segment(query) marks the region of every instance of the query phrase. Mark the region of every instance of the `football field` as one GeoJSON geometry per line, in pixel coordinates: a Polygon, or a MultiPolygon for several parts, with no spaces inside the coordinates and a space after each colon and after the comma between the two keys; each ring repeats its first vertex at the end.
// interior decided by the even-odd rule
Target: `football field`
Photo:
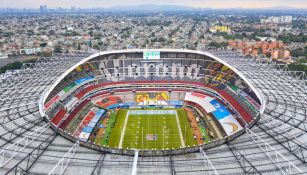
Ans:
{"type": "Polygon", "coordinates": [[[182,109],[148,109],[144,110],[140,109],[121,109],[118,113],[114,127],[112,128],[110,138],[108,144],[111,147],[126,149],[174,149],[189,146],[197,144],[193,137],[193,133],[184,110],[182,109]]]}

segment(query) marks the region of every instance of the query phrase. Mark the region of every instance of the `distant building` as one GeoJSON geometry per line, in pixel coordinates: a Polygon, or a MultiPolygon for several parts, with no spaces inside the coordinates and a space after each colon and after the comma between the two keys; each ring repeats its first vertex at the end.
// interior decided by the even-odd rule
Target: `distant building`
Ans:
{"type": "Polygon", "coordinates": [[[0,59],[5,59],[9,57],[5,54],[0,52],[0,59]]]}
{"type": "Polygon", "coordinates": [[[33,48],[29,49],[20,49],[20,55],[34,55],[38,53],[39,52],[41,52],[41,48],[33,48]]]}
{"type": "Polygon", "coordinates": [[[49,10],[47,10],[47,6],[45,5],[41,5],[39,9],[40,13],[45,13],[49,10]]]}
{"type": "Polygon", "coordinates": [[[229,40],[228,43],[228,47],[235,49],[242,52],[245,55],[258,56],[259,54],[266,55],[269,53],[270,53],[272,59],[276,60],[277,59],[290,59],[291,57],[290,51],[289,50],[285,50],[284,43],[282,42],[273,42],[259,41],[255,42],[253,41],[249,42],[233,40],[229,40]]]}
{"type": "Polygon", "coordinates": [[[213,26],[211,27],[210,27],[209,31],[213,33],[222,32],[229,33],[231,31],[230,27],[226,26],[213,26]]]}
{"type": "Polygon", "coordinates": [[[68,26],[67,31],[73,31],[75,29],[73,27],[69,27],[68,26]]]}
{"type": "Polygon", "coordinates": [[[291,16],[281,16],[280,18],[282,19],[280,19],[282,23],[292,23],[293,17],[291,16]]]}
{"type": "Polygon", "coordinates": [[[271,17],[270,17],[266,19],[260,19],[260,22],[263,23],[292,23],[293,17],[291,16],[283,16],[277,17],[273,16],[271,17]]]}
{"type": "Polygon", "coordinates": [[[278,50],[274,50],[276,51],[272,51],[271,54],[271,58],[274,59],[278,59],[279,53],[278,55],[278,50]]]}

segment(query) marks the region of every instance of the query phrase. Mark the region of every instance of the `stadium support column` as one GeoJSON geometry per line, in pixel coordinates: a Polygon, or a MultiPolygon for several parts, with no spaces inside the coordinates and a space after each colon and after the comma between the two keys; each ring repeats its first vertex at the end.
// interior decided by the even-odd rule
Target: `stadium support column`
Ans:
{"type": "Polygon", "coordinates": [[[215,168],[207,155],[204,151],[200,145],[200,151],[203,155],[203,158],[206,169],[207,172],[208,170],[208,174],[211,175],[219,175],[219,174],[215,168]]]}
{"type": "MultiPolygon", "coordinates": [[[[16,143],[11,144],[5,148],[0,151],[0,167],[2,168],[8,163],[16,156],[24,150],[29,145],[40,137],[50,126],[49,122],[34,131],[15,142],[16,143]]],[[[6,142],[4,145],[7,143],[9,143],[10,142],[6,142]]]]}
{"type": "Polygon", "coordinates": [[[279,169],[282,173],[283,174],[303,174],[303,171],[298,167],[290,160],[282,154],[276,149],[269,144],[267,143],[263,140],[251,130],[247,128],[246,127],[246,132],[250,137],[258,146],[267,156],[279,169]]]}
{"type": "Polygon", "coordinates": [[[80,141],[78,140],[64,155],[60,160],[51,170],[48,174],[49,175],[57,174],[62,175],[64,174],[68,166],[68,165],[73,158],[77,149],[78,149],[80,141]]]}
{"type": "Polygon", "coordinates": [[[136,175],[137,173],[137,169],[138,155],[138,150],[135,150],[134,160],[133,161],[133,165],[131,173],[131,175],[136,175]]]}

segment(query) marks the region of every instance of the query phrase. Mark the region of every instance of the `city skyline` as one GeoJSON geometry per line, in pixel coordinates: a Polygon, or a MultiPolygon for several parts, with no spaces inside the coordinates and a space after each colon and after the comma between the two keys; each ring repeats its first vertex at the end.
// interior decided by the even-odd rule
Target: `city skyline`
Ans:
{"type": "Polygon", "coordinates": [[[210,0],[205,1],[195,0],[188,1],[180,0],[174,1],[176,0],[169,0],[161,1],[163,0],[158,0],[154,2],[150,0],[127,0],[107,1],[103,0],[99,1],[95,0],[43,0],[45,1],[39,0],[2,0],[1,5],[0,3],[0,8],[37,8],[41,5],[46,5],[50,8],[56,8],[60,7],[67,8],[73,7],[92,8],[97,8],[102,7],[106,8],[116,6],[142,5],[145,4],[154,4],[159,5],[163,4],[176,5],[180,5],[201,8],[239,8],[237,7],[246,8],[262,8],[284,6],[288,7],[299,8],[307,8],[307,1],[303,0],[292,0],[290,4],[289,1],[283,0],[258,0],[257,3],[252,0],[222,0],[218,1],[210,0]]]}

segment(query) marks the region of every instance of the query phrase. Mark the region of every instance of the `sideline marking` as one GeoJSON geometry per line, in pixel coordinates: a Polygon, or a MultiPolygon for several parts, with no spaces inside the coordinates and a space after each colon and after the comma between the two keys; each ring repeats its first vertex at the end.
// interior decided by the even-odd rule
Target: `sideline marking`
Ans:
{"type": "Polygon", "coordinates": [[[118,147],[120,150],[122,147],[122,145],[125,132],[127,123],[128,121],[129,114],[129,110],[128,109],[126,116],[125,121],[121,135],[120,140],[118,147]]]}
{"type": "Polygon", "coordinates": [[[185,144],[183,138],[181,129],[178,116],[177,111],[176,112],[176,119],[179,133],[181,142],[181,146],[184,147],[185,147],[185,144]]]}

